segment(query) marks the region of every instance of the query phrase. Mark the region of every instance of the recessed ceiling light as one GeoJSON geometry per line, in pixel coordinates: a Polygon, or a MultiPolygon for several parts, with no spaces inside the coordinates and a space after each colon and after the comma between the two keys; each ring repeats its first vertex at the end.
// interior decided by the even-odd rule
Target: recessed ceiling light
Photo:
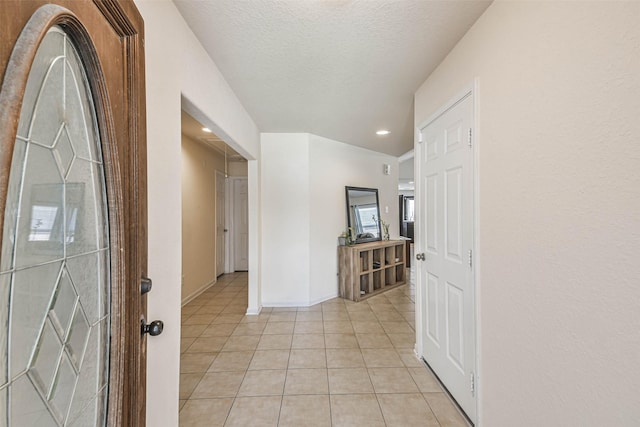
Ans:
{"type": "Polygon", "coordinates": [[[209,133],[212,133],[212,130],[206,127],[204,127],[203,126],[202,131],[209,133]]]}
{"type": "Polygon", "coordinates": [[[390,131],[386,130],[380,130],[375,133],[378,135],[386,135],[390,133],[390,131]]]}

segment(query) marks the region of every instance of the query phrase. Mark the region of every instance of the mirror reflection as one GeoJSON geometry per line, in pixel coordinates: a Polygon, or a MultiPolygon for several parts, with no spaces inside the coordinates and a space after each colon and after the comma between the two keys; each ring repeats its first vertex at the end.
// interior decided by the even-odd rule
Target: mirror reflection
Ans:
{"type": "Polygon", "coordinates": [[[355,238],[355,243],[360,243],[381,240],[381,233],[380,214],[378,196],[378,189],[355,187],[346,187],[347,221],[355,238]]]}

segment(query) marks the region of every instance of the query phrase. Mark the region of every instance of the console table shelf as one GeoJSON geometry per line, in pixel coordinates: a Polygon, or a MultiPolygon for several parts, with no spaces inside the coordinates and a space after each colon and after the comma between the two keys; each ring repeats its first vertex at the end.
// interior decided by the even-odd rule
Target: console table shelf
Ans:
{"type": "Polygon", "coordinates": [[[352,246],[338,246],[339,268],[339,295],[343,298],[358,301],[406,283],[406,265],[405,240],[391,240],[389,241],[381,241],[359,244],[352,246]]]}

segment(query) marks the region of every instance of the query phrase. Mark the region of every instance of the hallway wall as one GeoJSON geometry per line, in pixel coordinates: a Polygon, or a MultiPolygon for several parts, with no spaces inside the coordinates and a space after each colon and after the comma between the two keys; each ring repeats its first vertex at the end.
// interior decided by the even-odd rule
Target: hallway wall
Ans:
{"type": "MultiPolygon", "coordinates": [[[[255,176],[259,154],[259,134],[256,126],[214,64],[192,33],[171,1],[147,0],[136,0],[136,4],[145,22],[145,50],[146,72],[148,164],[148,221],[149,275],[154,281],[154,286],[148,297],[148,318],[164,320],[165,326],[163,334],[147,340],[147,426],[178,426],[179,355],[180,341],[181,264],[181,126],[180,120],[182,107],[249,160],[249,177],[255,176]]],[[[259,203],[253,203],[250,218],[255,227],[259,213],[259,203]]],[[[254,184],[250,197],[256,197],[258,189],[254,184]]],[[[259,236],[253,244],[258,245],[259,236]]]]}
{"type": "Polygon", "coordinates": [[[415,118],[417,126],[478,78],[477,139],[479,178],[479,258],[478,294],[479,326],[479,406],[481,426],[640,425],[640,334],[639,300],[640,254],[640,47],[640,2],[494,2],[417,92],[415,99],[415,118]]]}
{"type": "Polygon", "coordinates": [[[216,277],[224,272],[216,272],[216,187],[217,171],[224,173],[224,158],[218,153],[199,142],[194,141],[183,135],[182,140],[182,286],[181,299],[183,304],[197,295],[216,281],[216,277]]]}

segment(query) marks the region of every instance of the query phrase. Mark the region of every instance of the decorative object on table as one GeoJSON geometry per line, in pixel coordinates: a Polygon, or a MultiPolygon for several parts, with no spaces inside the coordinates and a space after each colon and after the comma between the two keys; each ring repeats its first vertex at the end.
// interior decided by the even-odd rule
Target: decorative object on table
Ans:
{"type": "Polygon", "coordinates": [[[385,220],[381,219],[380,218],[381,227],[382,225],[383,235],[383,240],[387,240],[386,241],[390,240],[389,228],[390,224],[383,221],[385,220]]]}
{"type": "Polygon", "coordinates": [[[339,244],[341,246],[350,246],[354,244],[355,240],[353,234],[353,230],[351,227],[347,227],[341,234],[338,238],[339,244]]]}

